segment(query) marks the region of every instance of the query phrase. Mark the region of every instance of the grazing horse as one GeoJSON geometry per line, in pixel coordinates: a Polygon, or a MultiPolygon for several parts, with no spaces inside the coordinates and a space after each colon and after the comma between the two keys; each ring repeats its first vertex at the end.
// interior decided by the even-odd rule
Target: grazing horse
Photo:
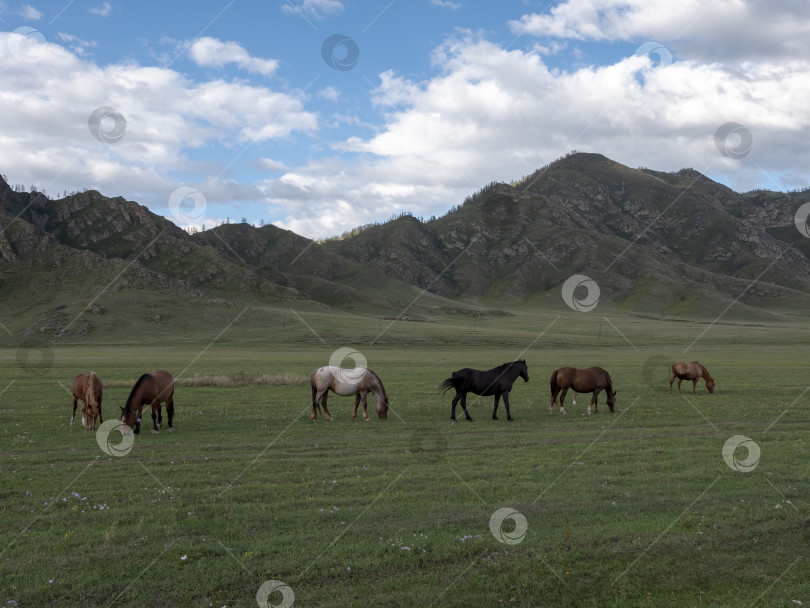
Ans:
{"type": "Polygon", "coordinates": [[[388,397],[381,380],[375,372],[365,367],[358,367],[347,369],[334,366],[326,366],[314,370],[311,375],[312,399],[312,409],[311,420],[316,422],[318,406],[322,406],[326,419],[330,421],[333,419],[327,407],[328,392],[331,391],[340,396],[356,396],[353,414],[353,420],[357,420],[357,410],[362,399],[364,421],[370,421],[367,410],[367,397],[369,392],[373,393],[376,403],[376,410],[380,419],[386,420],[389,407],[388,397]]]}
{"type": "Polygon", "coordinates": [[[82,372],[75,376],[72,389],[73,395],[73,410],[70,425],[72,426],[74,421],[78,400],[83,401],[81,422],[83,427],[91,430],[95,430],[95,421],[97,416],[99,424],[103,423],[101,407],[103,386],[99,378],[92,372],[82,372]]]}
{"type": "Polygon", "coordinates": [[[452,388],[456,390],[456,394],[452,402],[451,420],[456,421],[455,414],[456,406],[460,399],[467,421],[473,421],[466,408],[466,397],[468,392],[483,396],[494,396],[493,420],[497,420],[497,412],[499,401],[502,395],[507,414],[507,420],[512,421],[508,396],[513,384],[518,377],[522,377],[526,383],[530,380],[525,360],[505,363],[491,370],[483,371],[466,368],[453,372],[451,377],[443,381],[439,388],[443,393],[452,388]]]}
{"type": "Polygon", "coordinates": [[[706,368],[696,360],[690,363],[682,362],[674,363],[671,368],[670,393],[672,393],[672,385],[675,379],[678,378],[678,393],[681,394],[681,384],[684,379],[691,380],[693,384],[692,394],[695,394],[697,381],[701,378],[705,379],[706,387],[711,395],[714,393],[714,381],[706,368]]]}
{"type": "Polygon", "coordinates": [[[150,404],[152,409],[153,433],[158,433],[162,423],[161,401],[166,403],[168,422],[168,429],[173,429],[174,404],[173,402],[174,382],[170,372],[160,370],[142,375],[135,384],[122,410],[121,422],[133,429],[136,434],[140,432],[142,411],[145,404],[150,404]]]}
{"type": "Polygon", "coordinates": [[[551,397],[551,404],[549,408],[549,413],[553,413],[553,408],[559,394],[559,401],[560,413],[565,414],[564,401],[567,390],[571,389],[575,392],[574,405],[577,393],[593,393],[587,413],[598,412],[598,395],[604,389],[607,395],[607,403],[610,411],[614,413],[616,391],[612,390],[612,383],[609,372],[599,367],[594,367],[582,369],[571,367],[563,367],[553,372],[550,379],[551,397]]]}

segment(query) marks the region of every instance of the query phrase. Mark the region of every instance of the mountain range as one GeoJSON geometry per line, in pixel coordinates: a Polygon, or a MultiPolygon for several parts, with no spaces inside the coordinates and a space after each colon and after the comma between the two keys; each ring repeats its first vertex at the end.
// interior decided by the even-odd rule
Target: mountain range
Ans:
{"type": "Polygon", "coordinates": [[[407,214],[387,222],[358,229],[340,238],[315,241],[271,225],[257,227],[244,223],[228,223],[192,235],[136,202],[88,191],[53,200],[38,191],[18,192],[0,179],[0,320],[11,334],[84,335],[103,329],[137,328],[137,321],[120,317],[114,322],[101,323],[105,313],[137,299],[141,307],[210,308],[233,306],[235,301],[278,307],[305,305],[376,315],[425,319],[444,314],[501,314],[528,307],[565,308],[559,291],[567,278],[575,274],[587,275],[600,286],[599,306],[642,315],[710,318],[726,309],[731,316],[760,318],[775,314],[801,314],[810,302],[810,241],[793,226],[796,210],[810,199],[810,193],[758,191],[740,194],[692,169],[669,172],[630,168],[598,154],[573,153],[512,184],[492,183],[440,217],[424,221],[407,214]]]}

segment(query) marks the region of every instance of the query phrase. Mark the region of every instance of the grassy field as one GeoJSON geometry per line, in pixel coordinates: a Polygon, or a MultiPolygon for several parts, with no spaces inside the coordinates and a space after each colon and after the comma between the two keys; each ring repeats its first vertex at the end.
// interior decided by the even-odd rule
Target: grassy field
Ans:
{"type": "MultiPolygon", "coordinates": [[[[266,581],[282,581],[290,590],[271,592],[268,605],[297,606],[797,606],[810,602],[809,410],[807,328],[801,323],[716,325],[582,314],[528,314],[470,322],[406,323],[314,312],[295,314],[277,311],[227,329],[213,321],[162,343],[155,329],[134,345],[111,341],[17,345],[9,339],[0,352],[1,447],[4,480],[0,490],[0,603],[4,606],[257,606],[257,593],[266,581]],[[177,387],[175,430],[140,434],[126,456],[110,456],[99,447],[96,433],[68,424],[71,409],[70,384],[75,372],[92,369],[105,381],[104,419],[114,419],[136,377],[158,367],[183,377],[229,375],[248,380],[266,374],[287,374],[288,384],[177,387]],[[352,422],[352,398],[330,397],[334,422],[309,422],[309,385],[299,382],[342,346],[354,346],[385,382],[393,410],[387,421],[352,422]],[[450,394],[442,397],[435,388],[451,371],[466,366],[486,368],[520,357],[527,359],[531,382],[518,380],[511,397],[514,422],[492,421],[492,398],[482,399],[470,407],[475,422],[450,422],[450,394]],[[585,395],[564,415],[548,413],[548,376],[561,365],[608,367],[618,391],[618,411],[587,415],[585,395]],[[697,395],[668,395],[668,359],[703,361],[718,382],[714,396],[699,383],[697,395]],[[761,455],[751,472],[735,471],[723,458],[723,444],[736,435],[749,437],[761,455]],[[507,506],[519,513],[502,523],[500,540],[491,530],[507,506]]],[[[747,459],[743,446],[734,453],[738,462],[747,459]]]]}

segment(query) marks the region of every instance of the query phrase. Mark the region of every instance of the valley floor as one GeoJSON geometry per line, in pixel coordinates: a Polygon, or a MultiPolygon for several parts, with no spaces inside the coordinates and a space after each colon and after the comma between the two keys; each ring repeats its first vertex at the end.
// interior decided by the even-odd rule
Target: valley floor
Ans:
{"type": "Polygon", "coordinates": [[[293,606],[798,606],[810,602],[810,491],[810,384],[804,327],[723,326],[710,328],[690,347],[707,325],[604,321],[596,340],[594,316],[576,326],[567,318],[549,328],[550,319],[497,321],[497,326],[458,327],[459,343],[451,343],[452,328],[426,324],[400,324],[373,345],[352,339],[350,322],[307,319],[312,329],[329,336],[277,342],[237,330],[214,341],[199,336],[168,345],[50,344],[34,355],[11,345],[0,350],[1,456],[6,468],[0,494],[0,601],[3,605],[162,606],[257,606],[257,593],[272,605],[293,606]],[[138,434],[130,450],[118,456],[103,451],[99,433],[68,425],[71,407],[70,384],[75,373],[92,369],[104,380],[104,420],[115,420],[137,376],[158,367],[185,379],[211,377],[201,386],[177,385],[175,430],[138,434]],[[308,374],[344,346],[353,346],[384,381],[393,408],[387,421],[352,422],[352,398],[329,397],[334,422],[310,422],[308,374]],[[475,422],[450,422],[450,396],[437,393],[439,382],[461,367],[487,368],[519,357],[528,360],[530,383],[518,380],[512,393],[513,423],[491,420],[492,398],[482,398],[469,407],[475,422]],[[618,391],[618,411],[586,415],[586,394],[564,415],[548,413],[549,374],[561,365],[608,367],[618,391]],[[696,394],[668,394],[669,360],[703,361],[718,383],[714,396],[700,382],[696,394]],[[251,384],[250,379],[275,374],[277,384],[251,384]]]}

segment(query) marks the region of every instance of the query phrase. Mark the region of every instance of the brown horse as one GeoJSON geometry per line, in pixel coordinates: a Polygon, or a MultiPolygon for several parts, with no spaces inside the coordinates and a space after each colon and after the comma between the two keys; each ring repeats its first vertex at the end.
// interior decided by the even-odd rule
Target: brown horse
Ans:
{"type": "Polygon", "coordinates": [[[99,424],[103,423],[101,407],[103,386],[99,378],[92,372],[82,372],[75,376],[72,389],[73,395],[73,410],[70,425],[72,426],[74,421],[78,400],[83,401],[81,422],[83,427],[91,430],[95,430],[95,421],[97,416],[99,424]]]}
{"type": "Polygon", "coordinates": [[[678,393],[681,394],[681,384],[684,379],[693,381],[693,388],[691,394],[695,394],[697,381],[701,378],[705,379],[706,387],[711,395],[714,393],[714,381],[706,368],[696,360],[690,363],[682,362],[678,362],[672,365],[671,369],[670,390],[672,394],[672,386],[676,377],[678,380],[678,393]]]}
{"type": "Polygon", "coordinates": [[[327,406],[328,390],[342,396],[356,395],[353,416],[353,420],[357,420],[357,410],[362,399],[364,421],[369,421],[367,409],[367,396],[370,391],[375,397],[377,414],[381,420],[386,420],[389,407],[388,398],[381,380],[377,374],[371,370],[363,367],[358,367],[347,369],[334,366],[326,366],[315,370],[311,373],[312,401],[312,408],[311,421],[317,421],[317,407],[322,406],[326,419],[331,421],[332,417],[327,406]]]}
{"type": "Polygon", "coordinates": [[[150,404],[152,409],[153,433],[158,433],[162,423],[161,403],[166,402],[168,422],[168,429],[173,429],[174,404],[173,402],[174,382],[170,372],[160,370],[142,375],[135,384],[122,410],[121,421],[128,427],[133,429],[136,434],[140,432],[142,411],[145,404],[150,404]]]}
{"type": "Polygon", "coordinates": [[[587,413],[598,412],[598,395],[604,389],[607,395],[607,403],[610,411],[614,413],[616,391],[612,390],[612,383],[609,372],[599,367],[584,368],[564,367],[553,372],[550,380],[551,396],[552,398],[548,413],[553,413],[553,408],[559,394],[559,401],[560,413],[565,414],[564,399],[568,390],[572,389],[575,393],[593,393],[587,413]]]}

